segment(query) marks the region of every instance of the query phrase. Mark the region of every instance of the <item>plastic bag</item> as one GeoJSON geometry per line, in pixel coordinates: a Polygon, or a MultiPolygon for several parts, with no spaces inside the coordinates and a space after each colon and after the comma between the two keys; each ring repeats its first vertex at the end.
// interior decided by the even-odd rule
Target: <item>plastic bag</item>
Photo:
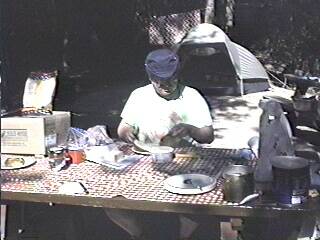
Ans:
{"type": "Polygon", "coordinates": [[[52,110],[52,102],[55,90],[56,84],[56,80],[58,72],[56,71],[48,72],[44,72],[38,71],[40,72],[31,72],[26,81],[25,86],[23,98],[23,107],[26,108],[45,109],[52,110]]]}
{"type": "Polygon", "coordinates": [[[69,130],[67,145],[68,148],[72,147],[79,148],[83,149],[85,153],[87,160],[116,169],[122,169],[134,163],[139,160],[142,156],[132,155],[126,155],[120,150],[118,146],[108,135],[106,131],[106,126],[101,125],[97,125],[86,130],[78,128],[71,127],[69,130]]]}
{"type": "Polygon", "coordinates": [[[69,128],[68,138],[67,143],[68,147],[72,147],[81,148],[83,149],[87,147],[94,146],[108,145],[114,143],[113,141],[108,135],[106,131],[106,127],[102,125],[97,125],[86,130],[79,128],[75,128],[73,127],[69,128]]]}
{"type": "Polygon", "coordinates": [[[107,145],[113,143],[113,141],[108,135],[106,131],[106,126],[102,125],[97,125],[93,127],[92,127],[87,130],[87,132],[90,137],[95,139],[95,145],[107,145]]]}
{"type": "Polygon", "coordinates": [[[87,146],[89,142],[89,138],[87,132],[83,129],[78,128],[70,127],[68,132],[67,145],[69,147],[83,148],[87,146]]]}

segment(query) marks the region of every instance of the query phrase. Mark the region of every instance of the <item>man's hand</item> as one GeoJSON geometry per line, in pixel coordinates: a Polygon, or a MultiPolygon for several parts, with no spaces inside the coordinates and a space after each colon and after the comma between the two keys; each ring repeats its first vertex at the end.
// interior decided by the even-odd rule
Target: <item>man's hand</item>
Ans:
{"type": "Polygon", "coordinates": [[[189,124],[181,123],[180,123],[171,128],[168,134],[174,137],[182,138],[186,137],[190,137],[200,143],[211,143],[214,139],[214,134],[213,127],[211,126],[207,126],[200,128],[194,126],[189,124]]]}
{"type": "Polygon", "coordinates": [[[132,131],[127,131],[125,135],[124,136],[123,140],[127,142],[133,143],[136,139],[137,140],[136,136],[134,135],[132,131]]]}
{"type": "Polygon", "coordinates": [[[118,131],[118,136],[124,141],[131,143],[138,139],[137,138],[135,134],[134,128],[128,124],[123,121],[121,121],[118,127],[117,133],[118,131]]]}
{"type": "Polygon", "coordinates": [[[174,137],[181,137],[179,138],[188,137],[192,137],[191,134],[191,133],[193,126],[188,124],[180,123],[171,128],[168,134],[174,137]]]}

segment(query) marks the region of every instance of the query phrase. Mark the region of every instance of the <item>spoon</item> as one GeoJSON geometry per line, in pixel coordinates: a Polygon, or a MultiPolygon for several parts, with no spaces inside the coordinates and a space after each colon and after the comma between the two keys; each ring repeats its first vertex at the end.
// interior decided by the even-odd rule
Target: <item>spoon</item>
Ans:
{"type": "Polygon", "coordinates": [[[202,192],[202,187],[199,185],[194,184],[192,180],[193,179],[187,179],[182,182],[185,184],[191,185],[195,188],[197,188],[201,190],[202,192]]]}

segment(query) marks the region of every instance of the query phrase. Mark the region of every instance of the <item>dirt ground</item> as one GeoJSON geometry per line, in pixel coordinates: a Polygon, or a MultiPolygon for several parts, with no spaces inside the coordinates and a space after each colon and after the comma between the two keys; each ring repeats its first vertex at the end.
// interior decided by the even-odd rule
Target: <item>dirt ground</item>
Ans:
{"type": "Polygon", "coordinates": [[[223,96],[219,97],[211,96],[206,96],[212,109],[212,114],[214,117],[215,139],[211,147],[232,148],[244,148],[248,147],[247,142],[251,137],[259,136],[259,121],[262,110],[259,106],[259,102],[263,99],[264,96],[280,96],[286,99],[290,99],[290,97],[293,93],[292,91],[273,86],[269,91],[248,94],[243,96],[234,97],[230,96],[223,96]]]}

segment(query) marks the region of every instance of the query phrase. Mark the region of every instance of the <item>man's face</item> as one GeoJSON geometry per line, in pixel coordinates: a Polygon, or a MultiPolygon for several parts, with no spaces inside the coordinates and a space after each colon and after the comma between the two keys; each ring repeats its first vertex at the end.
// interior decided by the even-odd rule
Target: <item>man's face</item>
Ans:
{"type": "Polygon", "coordinates": [[[174,93],[176,91],[178,84],[178,80],[179,79],[175,78],[171,80],[151,80],[151,82],[156,92],[162,97],[167,97],[174,93]]]}

